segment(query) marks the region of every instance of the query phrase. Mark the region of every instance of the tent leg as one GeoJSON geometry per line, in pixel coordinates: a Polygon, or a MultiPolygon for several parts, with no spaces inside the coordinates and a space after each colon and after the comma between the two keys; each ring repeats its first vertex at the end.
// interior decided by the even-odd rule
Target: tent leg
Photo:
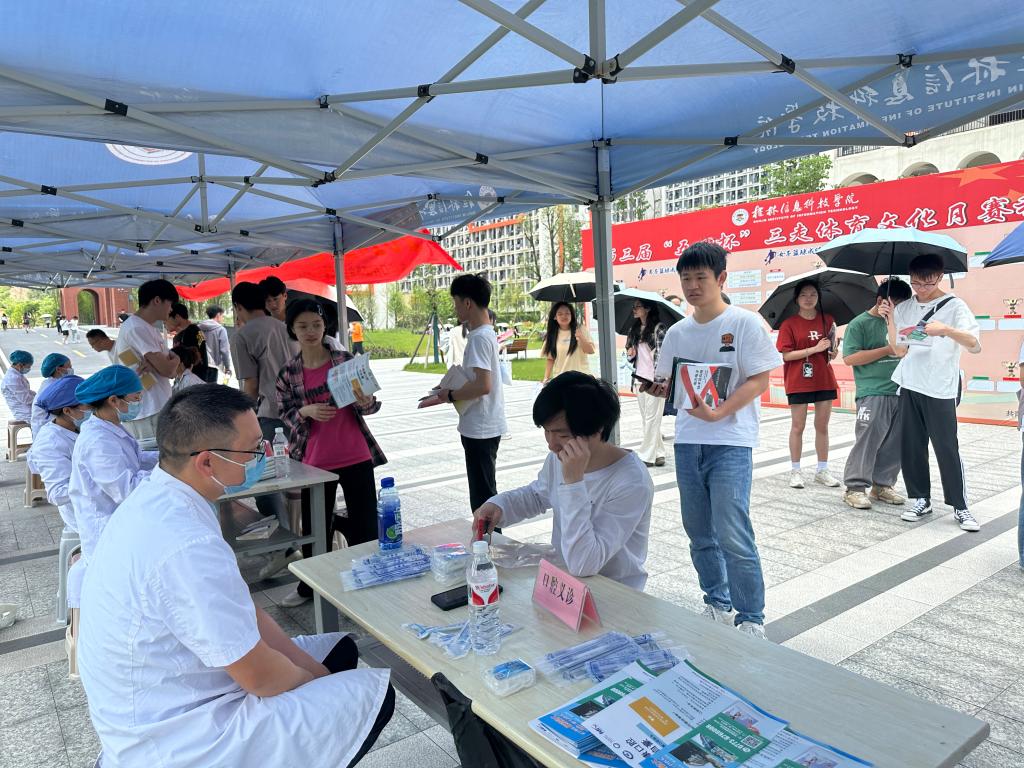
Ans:
{"type": "Polygon", "coordinates": [[[347,312],[346,291],[342,248],[340,244],[343,240],[341,231],[343,224],[336,218],[334,224],[333,243],[334,265],[336,289],[336,299],[338,310],[338,327],[336,337],[339,342],[346,350],[350,350],[351,346],[349,342],[347,312]]]}
{"type": "MultiPolygon", "coordinates": [[[[594,257],[596,280],[596,294],[595,307],[598,326],[597,343],[600,362],[600,377],[617,390],[617,374],[613,294],[612,249],[612,223],[610,195],[610,154],[607,146],[598,146],[597,151],[598,177],[601,199],[590,206],[592,220],[594,257]]],[[[611,436],[611,441],[617,444],[620,438],[617,425],[611,436]]]]}

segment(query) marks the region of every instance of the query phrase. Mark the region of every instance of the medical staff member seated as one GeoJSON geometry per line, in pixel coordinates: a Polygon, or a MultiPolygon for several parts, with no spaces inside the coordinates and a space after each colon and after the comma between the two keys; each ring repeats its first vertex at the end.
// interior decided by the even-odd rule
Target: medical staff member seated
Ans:
{"type": "Polygon", "coordinates": [[[79,664],[91,718],[101,743],[103,768],[150,766],[166,768],[274,766],[341,768],[355,764],[371,747],[394,712],[394,695],[387,670],[356,669],[358,652],[352,639],[339,633],[289,638],[267,613],[255,606],[237,565],[234,552],[223,538],[214,503],[226,491],[241,491],[256,483],[265,466],[263,435],[250,397],[222,385],[202,384],[173,395],[159,414],[157,434],[161,463],[118,509],[105,531],[85,576],[79,664]]]}
{"type": "Polygon", "coordinates": [[[642,591],[648,575],[643,566],[647,555],[654,482],[641,459],[634,453],[607,442],[620,416],[619,398],[607,383],[581,372],[566,372],[551,380],[539,393],[533,405],[533,423],[543,428],[549,452],[536,481],[517,489],[497,494],[474,512],[474,526],[482,522],[489,533],[496,525],[507,526],[553,509],[552,543],[572,575],[583,577],[600,574],[642,591]]]}
{"type": "Polygon", "coordinates": [[[124,429],[121,421],[127,421],[140,411],[143,386],[138,375],[131,369],[119,364],[100,370],[78,385],[74,396],[92,410],[92,416],[83,425],[73,453],[69,492],[82,545],[82,558],[88,567],[104,528],[117,507],[149,473],[157,462],[158,452],[140,450],[137,440],[124,429]]]}
{"type": "Polygon", "coordinates": [[[35,440],[40,429],[50,419],[50,415],[45,408],[41,407],[40,400],[50,386],[64,377],[74,373],[72,364],[69,358],[59,353],[50,353],[44,359],[39,370],[44,378],[34,399],[31,411],[31,432],[35,440]]]}
{"type": "Polygon", "coordinates": [[[35,359],[29,352],[22,350],[16,350],[11,353],[9,358],[10,364],[0,384],[0,391],[3,395],[14,420],[21,421],[27,424],[31,424],[31,407],[36,393],[32,391],[27,376],[31,369],[35,359]]]}

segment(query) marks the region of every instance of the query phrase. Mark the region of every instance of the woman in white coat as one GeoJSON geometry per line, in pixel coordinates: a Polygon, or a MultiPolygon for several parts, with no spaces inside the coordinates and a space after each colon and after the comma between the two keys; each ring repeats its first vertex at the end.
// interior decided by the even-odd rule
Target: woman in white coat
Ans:
{"type": "Polygon", "coordinates": [[[137,440],[123,428],[122,421],[129,421],[141,406],[142,384],[137,374],[125,366],[116,365],[105,368],[88,378],[77,387],[75,396],[92,410],[92,418],[84,423],[74,449],[69,493],[82,545],[83,559],[87,564],[110,517],[117,507],[150,472],[158,460],[158,452],[140,450],[137,440]]]}
{"type": "Polygon", "coordinates": [[[34,399],[31,411],[31,432],[35,440],[42,426],[48,422],[51,417],[46,408],[42,407],[40,402],[44,394],[50,386],[64,377],[74,373],[72,363],[68,357],[59,353],[50,353],[44,359],[39,370],[44,378],[34,399]]]}
{"type": "Polygon", "coordinates": [[[9,357],[10,364],[0,384],[0,390],[14,419],[30,425],[31,419],[31,407],[36,393],[31,389],[27,376],[31,369],[35,359],[29,352],[22,350],[14,350],[9,357]]]}

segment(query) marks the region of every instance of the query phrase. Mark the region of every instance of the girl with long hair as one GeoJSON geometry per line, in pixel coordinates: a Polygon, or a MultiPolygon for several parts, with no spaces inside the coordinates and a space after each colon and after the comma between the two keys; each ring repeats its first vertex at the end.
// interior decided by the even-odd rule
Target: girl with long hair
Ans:
{"type": "Polygon", "coordinates": [[[575,310],[571,304],[566,302],[554,302],[548,316],[547,327],[542,353],[547,361],[543,383],[566,371],[590,372],[586,356],[595,353],[596,347],[584,326],[578,324],[575,310]]]}
{"type": "MultiPolygon", "coordinates": [[[[633,363],[636,376],[647,381],[653,381],[659,358],[661,347],[667,328],[661,321],[658,304],[639,298],[634,300],[632,309],[634,320],[627,336],[626,347],[627,358],[633,363]]],[[[637,391],[637,400],[641,413],[643,437],[638,456],[648,466],[663,466],[665,462],[665,451],[661,430],[661,426],[665,405],[665,398],[656,396],[643,391],[637,391]]]]}

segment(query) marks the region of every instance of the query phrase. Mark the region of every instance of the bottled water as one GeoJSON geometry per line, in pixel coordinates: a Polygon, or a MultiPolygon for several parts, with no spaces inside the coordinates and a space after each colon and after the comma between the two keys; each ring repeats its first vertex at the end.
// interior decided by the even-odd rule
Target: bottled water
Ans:
{"type": "Polygon", "coordinates": [[[475,541],[473,545],[473,558],[467,570],[467,577],[470,618],[471,643],[474,653],[481,655],[493,655],[500,649],[499,595],[497,571],[489,556],[489,544],[485,541],[475,541]]]}
{"type": "Polygon", "coordinates": [[[382,551],[400,549],[403,541],[400,498],[392,477],[381,478],[381,488],[378,495],[377,513],[379,546],[382,551]]]}
{"type": "Polygon", "coordinates": [[[287,441],[282,427],[276,427],[274,437],[272,442],[272,446],[276,477],[284,477],[286,478],[290,476],[290,463],[288,458],[287,441]]]}

